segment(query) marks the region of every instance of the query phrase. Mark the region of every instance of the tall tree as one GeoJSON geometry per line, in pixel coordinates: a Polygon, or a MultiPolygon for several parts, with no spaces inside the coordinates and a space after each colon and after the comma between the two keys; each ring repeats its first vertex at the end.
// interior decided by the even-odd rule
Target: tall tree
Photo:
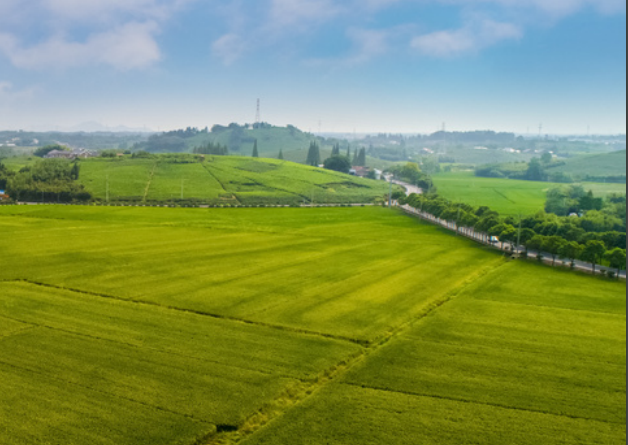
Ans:
{"type": "Polygon", "coordinates": [[[568,242],[564,244],[559,253],[562,258],[570,259],[572,269],[575,268],[575,261],[580,258],[584,250],[584,246],[574,241],[568,242]]]}
{"type": "Polygon", "coordinates": [[[610,262],[610,266],[617,269],[618,278],[622,270],[626,270],[626,250],[619,248],[615,248],[615,249],[606,253],[605,258],[610,262]]]}
{"type": "Polygon", "coordinates": [[[335,143],[333,148],[332,151],[332,157],[336,156],[340,156],[340,145],[339,143],[335,143]]]}
{"type": "Polygon", "coordinates": [[[358,155],[357,160],[357,166],[365,167],[366,165],[366,150],[365,148],[361,148],[358,155]]]}
{"type": "Polygon", "coordinates": [[[258,143],[257,139],[256,141],[255,139],[254,145],[252,157],[257,158],[259,158],[258,143]]]}
{"type": "Polygon", "coordinates": [[[567,243],[565,239],[559,236],[549,236],[551,237],[546,237],[542,245],[543,250],[549,253],[552,257],[553,261],[552,265],[555,266],[557,259],[564,245],[567,243]]]}
{"type": "Polygon", "coordinates": [[[282,148],[279,153],[278,158],[280,160],[284,160],[284,156],[282,148]]]}
{"type": "Polygon", "coordinates": [[[598,265],[604,256],[606,252],[606,248],[603,242],[599,241],[589,241],[586,245],[581,257],[585,261],[592,263],[593,267],[593,272],[595,275],[596,269],[596,265],[598,265]]]}
{"type": "Polygon", "coordinates": [[[311,142],[306,161],[306,164],[317,167],[321,164],[320,149],[320,148],[316,142],[311,142]]]}
{"type": "Polygon", "coordinates": [[[526,173],[526,179],[532,181],[544,181],[548,178],[541,162],[538,158],[535,158],[530,161],[528,169],[526,173]]]}

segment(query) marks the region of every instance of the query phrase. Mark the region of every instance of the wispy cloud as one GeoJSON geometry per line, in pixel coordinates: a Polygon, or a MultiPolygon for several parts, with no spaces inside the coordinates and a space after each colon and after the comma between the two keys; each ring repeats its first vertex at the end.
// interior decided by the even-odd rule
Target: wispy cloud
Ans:
{"type": "Polygon", "coordinates": [[[233,64],[247,51],[247,43],[239,34],[231,33],[221,37],[212,44],[212,51],[215,56],[221,59],[224,64],[228,66],[233,64]]]}
{"type": "Polygon", "coordinates": [[[159,47],[155,41],[154,36],[158,29],[157,25],[151,21],[147,23],[130,23],[105,32],[92,34],[83,42],[72,41],[62,36],[54,36],[42,43],[30,46],[25,46],[16,38],[9,34],[0,34],[0,52],[6,55],[15,67],[26,69],[64,69],[89,65],[108,65],[120,70],[126,70],[144,68],[160,60],[161,56],[159,47]]]}
{"type": "Polygon", "coordinates": [[[34,70],[43,69],[61,70],[85,66],[109,66],[122,71],[146,68],[161,60],[161,51],[156,39],[164,23],[183,6],[195,0],[27,0],[22,8],[16,7],[18,0],[2,0],[3,4],[0,8],[0,23],[5,30],[0,32],[0,57],[4,56],[17,68],[34,70]],[[34,41],[23,29],[37,26],[40,35],[34,41]]]}
{"type": "Polygon", "coordinates": [[[501,23],[486,19],[473,21],[460,29],[440,31],[416,37],[411,41],[411,47],[423,55],[438,57],[450,57],[468,53],[474,53],[507,40],[516,40],[523,37],[523,31],[519,26],[509,23],[501,23]]]}

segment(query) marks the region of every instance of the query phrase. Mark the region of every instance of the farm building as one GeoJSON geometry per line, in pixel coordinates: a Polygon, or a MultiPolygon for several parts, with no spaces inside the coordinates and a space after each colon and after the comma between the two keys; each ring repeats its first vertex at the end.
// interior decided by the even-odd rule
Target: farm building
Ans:
{"type": "Polygon", "coordinates": [[[96,157],[97,155],[90,151],[83,149],[73,149],[72,151],[68,151],[54,150],[49,153],[44,157],[50,159],[70,159],[83,158],[83,159],[87,158],[96,157]]]}
{"type": "Polygon", "coordinates": [[[9,199],[9,197],[5,192],[4,190],[0,190],[0,202],[4,201],[9,199]]]}

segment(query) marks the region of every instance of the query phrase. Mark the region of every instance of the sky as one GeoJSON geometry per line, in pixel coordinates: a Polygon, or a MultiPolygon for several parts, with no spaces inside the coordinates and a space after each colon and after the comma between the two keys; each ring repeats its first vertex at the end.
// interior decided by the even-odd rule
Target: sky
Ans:
{"type": "Polygon", "coordinates": [[[255,122],[258,98],[262,120],[280,126],[290,124],[310,132],[407,133],[431,133],[445,128],[451,131],[485,130],[510,131],[522,134],[550,134],[626,134],[626,0],[0,0],[0,129],[49,130],[68,129],[85,122],[159,130],[255,122]]]}

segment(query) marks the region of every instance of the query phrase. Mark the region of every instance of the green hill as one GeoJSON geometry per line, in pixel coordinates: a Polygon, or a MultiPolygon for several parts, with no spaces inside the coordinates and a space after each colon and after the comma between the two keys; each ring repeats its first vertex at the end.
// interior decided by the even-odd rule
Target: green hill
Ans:
{"type": "Polygon", "coordinates": [[[80,181],[91,192],[95,199],[113,202],[175,202],[183,204],[238,205],[283,204],[298,204],[306,202],[343,204],[348,203],[369,203],[388,194],[388,185],[383,182],[359,178],[327,170],[302,165],[286,161],[226,156],[160,155],[147,159],[135,159],[128,157],[116,159],[92,159],[81,161],[80,181]]]}
{"type": "Polygon", "coordinates": [[[616,182],[623,177],[623,182],[625,182],[626,176],[626,160],[627,162],[626,150],[609,153],[587,156],[581,156],[559,163],[554,167],[548,169],[549,172],[560,172],[571,175],[575,180],[593,180],[602,181],[606,179],[616,182]]]}

